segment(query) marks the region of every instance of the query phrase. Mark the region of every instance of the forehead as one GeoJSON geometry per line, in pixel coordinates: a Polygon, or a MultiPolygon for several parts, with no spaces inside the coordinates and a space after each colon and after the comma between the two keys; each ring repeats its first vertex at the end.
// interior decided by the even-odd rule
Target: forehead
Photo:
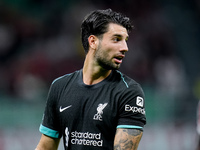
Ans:
{"type": "Polygon", "coordinates": [[[110,23],[109,25],[108,23],[108,29],[106,33],[112,35],[120,35],[126,37],[128,37],[128,33],[126,29],[127,28],[125,28],[122,26],[114,23],[110,23]]]}

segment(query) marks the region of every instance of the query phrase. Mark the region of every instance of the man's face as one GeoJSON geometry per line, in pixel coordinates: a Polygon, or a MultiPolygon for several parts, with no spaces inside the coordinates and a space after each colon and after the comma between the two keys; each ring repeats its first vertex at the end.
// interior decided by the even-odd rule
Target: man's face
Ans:
{"type": "Polygon", "coordinates": [[[128,50],[127,42],[128,38],[128,34],[126,28],[123,27],[117,24],[111,23],[108,26],[108,31],[105,33],[103,35],[101,39],[99,39],[99,44],[95,54],[95,58],[97,63],[102,67],[105,69],[111,70],[112,69],[119,69],[120,66],[122,62],[122,60],[125,56],[125,52],[129,51],[128,50]]]}

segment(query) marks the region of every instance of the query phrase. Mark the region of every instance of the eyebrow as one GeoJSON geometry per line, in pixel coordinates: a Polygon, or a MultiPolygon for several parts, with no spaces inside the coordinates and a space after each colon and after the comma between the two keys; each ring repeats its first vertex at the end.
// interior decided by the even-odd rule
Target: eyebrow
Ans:
{"type": "MultiPolygon", "coordinates": [[[[112,36],[117,37],[122,37],[120,38],[124,37],[120,34],[115,34],[112,36]]],[[[128,40],[129,36],[128,36],[124,39],[128,40]]]]}

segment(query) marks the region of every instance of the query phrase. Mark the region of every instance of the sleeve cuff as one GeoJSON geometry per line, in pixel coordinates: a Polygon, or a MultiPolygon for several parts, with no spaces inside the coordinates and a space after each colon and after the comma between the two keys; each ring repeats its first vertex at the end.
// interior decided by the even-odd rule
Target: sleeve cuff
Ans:
{"type": "Polygon", "coordinates": [[[117,128],[125,128],[134,129],[138,129],[143,130],[143,127],[139,126],[131,125],[118,125],[117,128]]]}
{"type": "Polygon", "coordinates": [[[40,132],[44,134],[53,138],[59,138],[59,132],[46,127],[41,124],[39,130],[40,132]]]}

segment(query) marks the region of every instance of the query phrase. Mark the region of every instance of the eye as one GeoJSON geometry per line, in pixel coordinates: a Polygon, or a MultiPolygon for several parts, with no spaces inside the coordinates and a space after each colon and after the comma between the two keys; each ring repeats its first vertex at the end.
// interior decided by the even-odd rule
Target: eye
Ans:
{"type": "Polygon", "coordinates": [[[115,37],[114,36],[113,41],[116,42],[120,41],[120,38],[119,37],[115,37]]]}

